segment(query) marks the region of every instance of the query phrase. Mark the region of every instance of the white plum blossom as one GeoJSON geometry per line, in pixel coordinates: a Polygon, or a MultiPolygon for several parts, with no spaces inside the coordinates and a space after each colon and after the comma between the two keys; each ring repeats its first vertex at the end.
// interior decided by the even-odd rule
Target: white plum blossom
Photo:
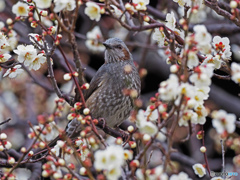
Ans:
{"type": "Polygon", "coordinates": [[[231,79],[236,83],[240,83],[240,65],[234,62],[231,64],[231,76],[232,74],[231,79]]]}
{"type": "Polygon", "coordinates": [[[47,57],[43,56],[43,53],[39,53],[41,54],[38,54],[34,60],[33,59],[32,63],[29,64],[29,70],[33,69],[33,70],[37,71],[36,70],[40,69],[41,65],[46,62],[46,58],[47,57]]]}
{"type": "Polygon", "coordinates": [[[144,111],[140,109],[139,111],[138,111],[136,124],[139,129],[140,132],[144,134],[149,134],[151,136],[157,133],[158,130],[156,125],[151,122],[152,121],[147,121],[147,116],[144,111]]]}
{"type": "Polygon", "coordinates": [[[222,38],[219,36],[215,36],[213,39],[213,40],[212,44],[216,51],[217,51],[217,55],[218,54],[225,60],[229,60],[231,58],[232,52],[230,51],[230,47],[231,48],[229,44],[230,42],[228,38],[226,37],[222,38]]]}
{"type": "Polygon", "coordinates": [[[52,0],[34,0],[34,2],[35,2],[37,7],[42,9],[49,8],[51,6],[52,0]]]}
{"type": "Polygon", "coordinates": [[[167,13],[166,18],[166,22],[167,20],[166,26],[172,30],[174,30],[176,25],[175,26],[176,21],[173,11],[171,13],[167,13]]]}
{"type": "Polygon", "coordinates": [[[98,6],[96,3],[92,2],[87,2],[86,5],[86,9],[85,7],[84,13],[88,16],[89,16],[90,19],[93,20],[99,21],[101,17],[100,10],[99,4],[98,6]]]}
{"type": "Polygon", "coordinates": [[[146,113],[142,110],[139,110],[137,116],[136,126],[138,127],[140,132],[144,134],[149,134],[151,136],[156,134],[158,130],[156,125],[151,122],[152,121],[147,121],[147,117],[146,113]]]}
{"type": "Polygon", "coordinates": [[[152,36],[153,40],[157,41],[159,46],[161,47],[165,44],[164,43],[166,37],[162,29],[160,30],[159,28],[155,28],[154,32],[152,36]]]}
{"type": "Polygon", "coordinates": [[[9,46],[8,40],[7,39],[3,32],[0,32],[0,53],[1,51],[1,50],[7,48],[5,47],[9,46]]]}
{"type": "Polygon", "coordinates": [[[88,48],[94,52],[101,52],[105,50],[105,48],[102,43],[98,42],[103,38],[102,35],[102,34],[99,27],[97,26],[95,26],[92,30],[88,32],[86,36],[87,36],[87,39],[85,43],[88,48]]]}
{"type": "Polygon", "coordinates": [[[17,3],[12,6],[12,11],[15,15],[16,13],[16,16],[28,16],[28,5],[25,3],[18,1],[17,3]]]}
{"type": "Polygon", "coordinates": [[[177,96],[179,92],[179,80],[177,76],[178,75],[172,74],[169,77],[169,79],[160,83],[160,87],[158,91],[160,95],[160,98],[164,101],[169,101],[174,100],[177,96]]]}
{"type": "Polygon", "coordinates": [[[188,174],[185,173],[185,172],[181,172],[178,174],[173,174],[170,178],[169,180],[191,180],[193,179],[189,178],[188,174]]]}
{"type": "Polygon", "coordinates": [[[222,61],[223,60],[221,60],[219,55],[214,56],[210,55],[207,55],[207,56],[202,63],[202,65],[209,64],[207,63],[211,64],[209,63],[213,64],[215,69],[219,69],[221,67],[222,61]]]}
{"type": "Polygon", "coordinates": [[[200,92],[203,93],[203,99],[206,100],[208,99],[210,90],[210,87],[207,86],[203,87],[198,88],[198,90],[196,90],[200,92]]]}
{"type": "Polygon", "coordinates": [[[118,167],[111,167],[113,168],[105,172],[105,174],[108,180],[109,179],[114,180],[118,180],[121,175],[121,169],[118,167]]]}
{"type": "MultiPolygon", "coordinates": [[[[14,30],[10,30],[8,34],[8,38],[7,42],[8,40],[8,45],[6,49],[7,51],[11,51],[15,49],[18,43],[18,35],[14,30]]],[[[1,52],[1,48],[0,50],[1,52]]]]}
{"type": "Polygon", "coordinates": [[[211,82],[211,78],[213,75],[213,65],[211,64],[207,64],[203,66],[198,66],[196,70],[195,70],[196,72],[189,77],[191,78],[189,78],[192,83],[196,86],[200,88],[208,86],[210,86],[211,82]]]}
{"type": "Polygon", "coordinates": [[[156,124],[155,126],[152,122],[148,121],[144,121],[140,123],[140,126],[138,126],[140,132],[144,134],[148,134],[148,135],[152,136],[156,134],[158,130],[156,124]]]}
{"type": "Polygon", "coordinates": [[[54,9],[54,13],[55,11],[56,13],[61,11],[65,9],[69,11],[71,11],[75,9],[76,5],[76,1],[74,0],[54,0],[55,5],[54,9]]]}
{"type": "Polygon", "coordinates": [[[202,91],[202,90],[195,86],[194,86],[190,89],[189,87],[188,90],[189,91],[192,93],[188,93],[185,95],[189,98],[187,102],[187,107],[190,108],[194,108],[198,106],[203,104],[206,96],[205,92],[202,91]]]}
{"type": "Polygon", "coordinates": [[[190,51],[188,54],[188,58],[187,65],[191,70],[194,66],[195,68],[199,63],[199,61],[197,55],[195,51],[190,51]]]}
{"type": "Polygon", "coordinates": [[[191,121],[192,123],[197,122],[197,114],[192,110],[188,109],[184,111],[182,116],[179,120],[178,124],[180,125],[178,126],[188,126],[188,122],[191,121]]]}
{"type": "Polygon", "coordinates": [[[159,133],[158,131],[158,134],[156,138],[158,140],[162,142],[164,142],[167,138],[165,134],[167,134],[167,130],[166,127],[163,127],[159,133]]]}
{"type": "Polygon", "coordinates": [[[176,28],[173,30],[174,33],[184,39],[184,31],[180,29],[180,30],[176,28]]]}
{"type": "Polygon", "coordinates": [[[194,108],[195,113],[196,111],[197,117],[197,121],[192,123],[198,124],[202,124],[201,125],[205,124],[206,120],[206,115],[207,117],[208,113],[206,109],[203,105],[198,105],[198,106],[194,108]]]}
{"type": "Polygon", "coordinates": [[[136,9],[137,10],[144,11],[148,8],[146,7],[149,3],[149,0],[132,0],[132,2],[134,5],[136,9]]]}
{"type": "Polygon", "coordinates": [[[122,16],[121,21],[125,21],[125,15],[122,15],[124,13],[114,5],[110,5],[113,9],[113,13],[115,14],[117,18],[120,18],[122,16]]]}
{"type": "Polygon", "coordinates": [[[228,113],[224,110],[218,110],[220,111],[216,111],[212,112],[212,118],[213,116],[212,124],[213,126],[220,135],[226,131],[228,133],[232,133],[234,132],[236,127],[235,123],[236,119],[236,115],[229,113],[228,113]]]}
{"type": "Polygon", "coordinates": [[[22,72],[25,70],[21,69],[21,65],[16,65],[12,68],[9,68],[3,76],[4,77],[9,76],[9,78],[14,78],[18,75],[22,73],[22,72]]]}
{"type": "Polygon", "coordinates": [[[107,167],[108,163],[108,157],[105,151],[102,150],[98,150],[94,155],[95,159],[94,164],[94,168],[95,166],[96,170],[101,170],[107,167]]]}
{"type": "Polygon", "coordinates": [[[111,145],[113,146],[109,146],[104,150],[98,150],[94,155],[95,159],[94,166],[97,170],[106,170],[105,172],[108,179],[116,179],[116,180],[120,177],[121,173],[121,167],[124,163],[124,151],[122,147],[123,146],[111,145]]]}
{"type": "Polygon", "coordinates": [[[22,63],[24,62],[24,65],[29,66],[30,66],[33,61],[37,56],[37,51],[34,47],[33,45],[25,45],[27,46],[22,45],[18,45],[17,50],[14,50],[14,54],[15,52],[18,56],[18,61],[22,63]]]}
{"type": "Polygon", "coordinates": [[[127,160],[132,160],[133,158],[133,151],[129,150],[124,150],[124,159],[127,160]]]}
{"type": "Polygon", "coordinates": [[[0,54],[0,63],[6,62],[11,56],[10,54],[0,54]]]}
{"type": "Polygon", "coordinates": [[[194,164],[192,167],[194,171],[194,173],[200,177],[200,178],[204,176],[206,174],[206,170],[203,166],[202,164],[196,163],[198,164],[194,164]]]}
{"type": "Polygon", "coordinates": [[[210,33],[209,34],[205,26],[203,25],[195,25],[193,29],[195,33],[194,35],[194,39],[197,43],[197,46],[200,51],[206,54],[212,53],[211,52],[211,48],[210,44],[212,39],[212,37],[210,33]]]}

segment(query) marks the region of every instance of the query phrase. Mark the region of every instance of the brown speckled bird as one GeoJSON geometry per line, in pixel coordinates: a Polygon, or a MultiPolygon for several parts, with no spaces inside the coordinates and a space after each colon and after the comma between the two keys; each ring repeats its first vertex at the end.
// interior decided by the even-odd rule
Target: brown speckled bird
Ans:
{"type": "MultiPolygon", "coordinates": [[[[92,117],[97,119],[99,118],[103,118],[109,127],[117,127],[125,120],[130,116],[130,113],[133,108],[133,99],[129,96],[123,95],[123,89],[135,89],[139,95],[140,94],[141,84],[139,75],[133,61],[132,56],[127,47],[123,41],[117,38],[111,38],[102,43],[106,47],[105,56],[105,62],[99,69],[96,74],[93,78],[90,83],[90,87],[85,94],[86,105],[90,110],[92,117]],[[126,68],[128,70],[126,73],[126,68]]],[[[76,128],[80,122],[73,120],[68,125],[66,129],[67,134],[71,137],[71,134],[75,134],[80,132],[81,128],[76,128]]]]}
{"type": "MultiPolygon", "coordinates": [[[[86,105],[90,110],[92,117],[98,119],[103,118],[108,126],[113,128],[118,126],[125,120],[129,117],[134,105],[133,99],[129,96],[124,95],[123,90],[126,89],[136,90],[139,96],[140,93],[141,84],[139,75],[133,61],[132,56],[127,47],[123,41],[117,38],[111,38],[103,43],[106,48],[105,55],[105,62],[99,69],[96,74],[93,78],[90,83],[90,87],[84,95],[86,101],[86,105]]],[[[80,122],[76,118],[69,122],[65,130],[67,135],[72,139],[76,138],[80,132],[83,128],[80,122]]],[[[60,138],[59,136],[49,143],[49,147],[53,147],[60,138]]],[[[38,158],[43,155],[41,154],[34,158],[38,158]]]]}

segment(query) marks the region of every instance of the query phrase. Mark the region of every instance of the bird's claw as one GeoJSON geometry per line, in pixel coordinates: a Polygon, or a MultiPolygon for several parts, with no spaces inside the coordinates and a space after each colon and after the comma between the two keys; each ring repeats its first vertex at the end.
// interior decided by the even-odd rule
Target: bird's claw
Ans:
{"type": "Polygon", "coordinates": [[[106,126],[106,122],[104,118],[99,118],[99,121],[103,123],[102,126],[103,126],[103,130],[106,126]]]}

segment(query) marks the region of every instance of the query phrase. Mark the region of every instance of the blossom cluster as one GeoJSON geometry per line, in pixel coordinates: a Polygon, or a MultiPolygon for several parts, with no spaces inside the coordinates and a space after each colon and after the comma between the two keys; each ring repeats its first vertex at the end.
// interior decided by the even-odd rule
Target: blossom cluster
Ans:
{"type": "Polygon", "coordinates": [[[107,178],[110,179],[117,180],[121,175],[121,167],[124,164],[125,160],[131,160],[132,158],[132,152],[131,152],[128,150],[124,150],[121,146],[117,145],[113,145],[108,147],[104,150],[98,150],[94,155],[95,159],[94,166],[98,171],[103,170],[107,178]]]}

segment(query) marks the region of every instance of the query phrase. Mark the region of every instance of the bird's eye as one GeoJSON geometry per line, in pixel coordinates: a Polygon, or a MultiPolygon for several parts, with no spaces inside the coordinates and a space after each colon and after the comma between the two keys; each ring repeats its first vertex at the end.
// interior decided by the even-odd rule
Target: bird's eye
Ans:
{"type": "Polygon", "coordinates": [[[121,49],[122,49],[122,46],[121,45],[117,45],[116,48],[121,49]]]}

